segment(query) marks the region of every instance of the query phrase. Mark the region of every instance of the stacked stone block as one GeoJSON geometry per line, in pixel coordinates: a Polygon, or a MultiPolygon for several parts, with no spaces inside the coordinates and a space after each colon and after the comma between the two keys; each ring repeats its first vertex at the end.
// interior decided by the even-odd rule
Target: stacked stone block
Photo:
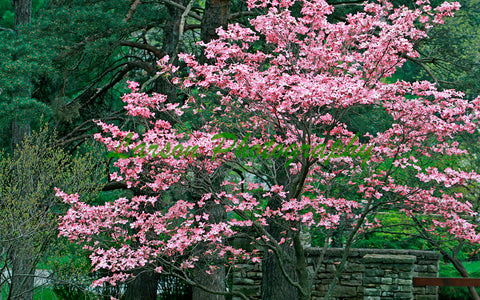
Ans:
{"type": "Polygon", "coordinates": [[[363,284],[364,290],[364,300],[409,300],[413,299],[413,288],[412,284],[413,280],[414,262],[416,261],[416,257],[412,255],[398,255],[376,254],[368,254],[364,256],[365,271],[363,284]]]}
{"type": "MultiPolygon", "coordinates": [[[[238,265],[237,269],[233,273],[233,279],[232,279],[234,291],[239,291],[243,293],[248,296],[251,300],[261,299],[261,290],[262,278],[261,263],[255,264],[242,264],[238,265]]],[[[233,296],[232,300],[241,300],[241,298],[233,296]]]]}
{"type": "MultiPolygon", "coordinates": [[[[434,252],[426,251],[422,252],[418,252],[416,265],[415,263],[414,268],[414,277],[438,277],[439,271],[439,264],[440,254],[434,252]]],[[[415,286],[413,288],[414,300],[437,300],[439,287],[433,286],[423,286],[419,287],[415,286]]]]}
{"type": "MultiPolygon", "coordinates": [[[[383,300],[392,299],[437,300],[438,287],[412,287],[412,277],[438,277],[438,269],[440,256],[437,252],[413,250],[367,249],[351,249],[348,260],[336,285],[333,295],[334,300],[383,300]]],[[[251,299],[260,299],[261,293],[261,282],[262,276],[260,264],[242,264],[233,273],[233,290],[242,291],[251,299]]],[[[344,250],[340,248],[332,248],[327,250],[320,266],[320,271],[314,283],[312,295],[313,300],[319,300],[324,298],[333,279],[336,269],[340,262],[344,250]]],[[[311,268],[316,267],[322,250],[317,248],[307,248],[307,261],[311,268]]],[[[234,300],[239,300],[240,298],[233,297],[234,300]]]]}

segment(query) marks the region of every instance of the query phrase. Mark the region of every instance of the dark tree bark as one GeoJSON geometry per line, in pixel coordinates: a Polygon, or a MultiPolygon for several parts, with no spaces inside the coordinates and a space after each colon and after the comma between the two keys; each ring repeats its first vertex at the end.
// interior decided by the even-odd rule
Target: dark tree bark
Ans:
{"type": "MultiPolygon", "coordinates": [[[[166,20],[164,32],[163,36],[163,40],[161,52],[167,54],[171,56],[175,52],[177,45],[179,41],[179,29],[181,16],[183,12],[176,7],[167,4],[168,15],[168,19],[166,20]]],[[[182,4],[183,1],[176,0],[177,3],[182,4]]]]}
{"type": "MultiPolygon", "coordinates": [[[[30,23],[31,21],[32,0],[13,0],[12,5],[14,6],[15,20],[15,29],[17,29],[19,25],[24,24],[30,23]]],[[[22,124],[14,120],[12,123],[12,150],[24,140],[24,136],[31,133],[30,124],[26,123],[22,124]]],[[[25,96],[29,97],[31,95],[23,95],[19,92],[18,96],[25,96]]]]}
{"type": "MultiPolygon", "coordinates": [[[[283,274],[277,256],[269,251],[265,251],[262,261],[262,299],[288,299],[293,300],[298,299],[298,289],[291,285],[283,274]]],[[[272,218],[268,220],[268,233],[277,240],[279,240],[286,235],[284,233],[285,227],[281,225],[283,222],[277,218],[272,218]]],[[[283,248],[284,254],[291,258],[290,259],[295,260],[295,253],[294,248],[289,245],[289,243],[283,243],[283,248]]],[[[295,269],[294,270],[295,263],[287,263],[285,266],[285,271],[293,280],[297,280],[295,269]]],[[[275,198],[268,202],[272,210],[277,209],[280,205],[280,199],[275,199],[275,198]]]]}
{"type": "Polygon", "coordinates": [[[133,280],[128,283],[125,294],[123,300],[135,300],[139,299],[146,300],[157,300],[157,295],[159,275],[152,270],[146,269],[140,271],[133,280]]]}
{"type": "MultiPolygon", "coordinates": [[[[203,42],[208,42],[218,37],[215,31],[217,27],[227,27],[230,10],[230,0],[206,0],[205,8],[201,23],[201,38],[203,42]]],[[[218,291],[226,291],[225,279],[226,274],[225,269],[221,263],[214,264],[220,268],[209,275],[205,272],[209,269],[208,264],[215,261],[214,257],[205,257],[203,261],[199,261],[198,267],[194,271],[195,280],[202,285],[211,290],[218,291]]],[[[220,222],[226,220],[226,214],[223,207],[214,203],[208,203],[204,206],[204,210],[209,216],[209,221],[214,222],[220,222]]],[[[217,295],[206,292],[200,288],[194,287],[192,291],[193,293],[192,300],[223,300],[226,298],[222,295],[217,295]]],[[[204,253],[206,245],[202,245],[197,251],[204,253]]],[[[218,185],[221,181],[217,179],[218,185]]],[[[198,211],[200,215],[203,211],[198,211]]]]}
{"type": "MultiPolygon", "coordinates": [[[[262,299],[286,299],[295,300],[299,298],[298,289],[289,282],[283,273],[277,256],[273,253],[269,253],[269,251],[265,251],[262,261],[262,299]]],[[[267,230],[272,237],[279,241],[282,237],[287,238],[284,232],[292,232],[286,228],[292,226],[283,220],[277,217],[273,217],[267,220],[268,225],[267,230]]],[[[285,256],[282,260],[289,259],[292,261],[284,263],[286,273],[293,281],[297,281],[297,274],[295,269],[296,263],[296,257],[295,248],[288,243],[281,244],[285,256]]],[[[285,186],[287,191],[289,191],[289,197],[292,197],[292,183],[288,178],[286,169],[282,168],[279,172],[277,178],[277,184],[285,186]]],[[[280,208],[283,200],[277,196],[269,200],[268,205],[272,210],[276,210],[280,208]]],[[[279,164],[284,164],[284,161],[280,159],[279,164]]],[[[293,238],[293,236],[288,237],[293,238]]]]}
{"type": "MultiPolygon", "coordinates": [[[[218,262],[214,256],[205,256],[205,252],[209,246],[204,244],[199,244],[195,249],[200,259],[197,263],[194,272],[194,280],[201,285],[211,290],[222,292],[226,290],[225,279],[226,275],[225,268],[221,262],[218,262]],[[218,267],[218,269],[209,274],[205,272],[209,270],[210,263],[218,267]]],[[[202,209],[199,209],[195,212],[200,215],[206,212],[209,216],[208,222],[216,223],[226,220],[226,213],[224,209],[221,205],[216,204],[212,201],[207,201],[205,205],[202,209]]],[[[217,295],[206,292],[202,288],[193,287],[192,292],[192,300],[223,300],[226,298],[222,295],[217,295]]],[[[199,196],[197,200],[201,200],[199,196]]]]}
{"type": "Polygon", "coordinates": [[[15,15],[15,28],[16,28],[21,24],[25,24],[30,23],[31,19],[32,4],[32,0],[13,0],[14,11],[15,15]]]}
{"type": "Polygon", "coordinates": [[[15,119],[12,123],[12,140],[11,142],[12,152],[18,147],[20,146],[26,136],[30,136],[31,134],[31,129],[30,124],[23,124],[19,122],[15,119]]]}
{"type": "Polygon", "coordinates": [[[32,259],[31,253],[28,249],[28,245],[24,245],[22,242],[13,248],[11,260],[12,266],[12,274],[8,299],[15,300],[33,300],[34,284],[34,276],[36,263],[34,259],[32,259]]]}
{"type": "MultiPolygon", "coordinates": [[[[31,256],[28,250],[28,245],[18,244],[13,250],[11,254],[12,270],[12,277],[8,299],[31,300],[33,299],[34,281],[36,262],[31,256]]],[[[17,31],[18,25],[30,23],[31,19],[32,0],[13,0],[14,11],[15,15],[15,28],[17,31]]],[[[16,120],[12,121],[12,152],[21,144],[26,136],[31,134],[31,128],[29,122],[21,123],[16,120]]],[[[20,91],[18,96],[31,96],[29,95],[20,95],[20,91]]]]}
{"type": "Polygon", "coordinates": [[[230,7],[230,0],[207,0],[205,6],[205,10],[202,18],[201,31],[201,38],[203,42],[207,42],[218,37],[216,33],[216,29],[220,27],[227,27],[229,21],[230,7]]]}

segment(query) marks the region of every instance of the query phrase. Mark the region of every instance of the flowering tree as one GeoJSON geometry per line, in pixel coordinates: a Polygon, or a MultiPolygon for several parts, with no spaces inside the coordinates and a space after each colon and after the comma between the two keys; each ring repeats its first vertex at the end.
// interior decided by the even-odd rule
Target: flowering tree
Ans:
{"type": "MultiPolygon", "coordinates": [[[[480,99],[469,102],[454,90],[439,90],[430,82],[388,82],[388,78],[409,58],[419,57],[413,44],[427,36],[426,31],[459,8],[458,3],[445,3],[433,9],[426,0],[418,0],[416,9],[396,8],[387,1],[364,3],[364,11],[346,16],[345,21],[333,23],[328,18],[335,8],[322,0],[283,1],[249,0],[248,7],[265,10],[265,14],[251,20],[249,29],[237,24],[216,30],[220,38],[203,45],[209,64],[199,64],[194,57],[184,54],[179,57],[192,69],[187,78],[173,78],[172,83],[178,85],[189,97],[183,104],[169,103],[164,95],[147,95],[139,91],[137,83],[130,83],[131,93],[123,97],[129,115],[147,120],[150,127],[143,135],[122,131],[116,126],[98,122],[105,134],[95,136],[111,150],[124,154],[115,164],[119,170],[111,175],[111,180],[124,181],[131,187],[143,189],[150,195],[119,199],[101,206],[90,206],[77,200],[79,195],[67,195],[58,189],[57,194],[72,206],[60,223],[60,235],[83,244],[93,252],[90,257],[95,269],[108,269],[114,275],[97,280],[96,284],[125,280],[133,269],[148,266],[159,272],[174,274],[191,284],[217,294],[234,294],[247,299],[242,293],[210,288],[195,281],[190,272],[200,260],[210,260],[210,269],[206,272],[215,272],[219,265],[233,266],[241,260],[262,261],[264,277],[272,279],[263,285],[263,297],[267,299],[295,298],[310,299],[313,279],[320,268],[307,268],[302,233],[307,227],[316,227],[328,237],[341,221],[347,218],[352,226],[346,245],[350,245],[359,231],[367,227],[380,226],[371,216],[378,210],[397,208],[408,216],[420,219],[426,230],[444,229],[453,237],[476,243],[480,242],[477,226],[466,221],[474,214],[470,203],[463,201],[460,193],[452,193],[449,188],[480,180],[480,176],[474,172],[423,166],[424,158],[467,154],[455,140],[455,134],[475,131],[480,99]],[[347,116],[363,106],[389,120],[389,127],[379,132],[358,132],[346,122],[347,116]],[[234,247],[231,239],[247,238],[256,247],[234,247]],[[221,209],[227,217],[212,219],[210,213],[214,209],[221,209]],[[207,246],[200,255],[194,248],[200,243],[207,246]],[[416,184],[404,179],[405,174],[416,177],[416,184]],[[368,152],[368,161],[357,154],[368,152]],[[261,259],[257,249],[265,250],[261,259]]],[[[167,57],[158,63],[165,75],[175,75],[176,68],[167,64],[167,57]]]]}

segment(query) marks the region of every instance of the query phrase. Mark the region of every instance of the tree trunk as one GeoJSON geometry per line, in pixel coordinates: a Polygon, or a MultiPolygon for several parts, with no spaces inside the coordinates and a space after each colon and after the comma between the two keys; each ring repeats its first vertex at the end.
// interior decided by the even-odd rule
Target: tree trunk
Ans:
{"type": "MultiPolygon", "coordinates": [[[[285,299],[294,300],[299,299],[299,290],[289,282],[283,273],[278,259],[275,254],[265,251],[262,261],[262,299],[285,299]]],[[[303,255],[303,251],[299,254],[295,249],[291,242],[284,242],[281,246],[286,256],[283,260],[286,273],[293,281],[298,282],[297,269],[297,255],[303,255]]],[[[266,228],[272,237],[279,241],[283,238],[297,238],[292,235],[287,237],[286,232],[292,234],[292,230],[285,230],[293,225],[288,223],[284,220],[278,217],[267,218],[268,227],[266,228]]],[[[284,186],[290,197],[292,196],[292,184],[285,168],[281,168],[277,175],[276,184],[284,186]]],[[[268,205],[272,210],[276,210],[281,207],[283,199],[277,195],[268,200],[268,205]]],[[[286,163],[284,158],[278,161],[279,165],[286,163]]],[[[295,242],[295,239],[291,241],[295,242]]]]}
{"type": "MultiPolygon", "coordinates": [[[[199,260],[195,266],[194,273],[194,280],[204,287],[210,290],[222,292],[226,291],[226,286],[225,282],[226,276],[225,268],[222,263],[218,261],[215,256],[205,256],[205,252],[211,246],[200,243],[195,247],[196,254],[199,258],[199,260]],[[210,271],[209,265],[214,265],[219,268],[211,272],[211,274],[207,274],[206,271],[210,271]]],[[[206,204],[201,208],[197,209],[196,214],[203,215],[203,213],[210,215],[207,222],[218,223],[226,220],[226,210],[220,205],[215,204],[213,201],[206,201],[206,204]]],[[[192,300],[224,300],[226,296],[209,293],[198,287],[192,287],[192,300]]],[[[194,195],[193,199],[199,198],[199,195],[194,195]]]]}
{"type": "Polygon", "coordinates": [[[217,28],[222,27],[226,28],[228,24],[229,19],[230,7],[230,0],[207,0],[205,4],[205,9],[204,13],[202,17],[201,32],[201,38],[203,42],[209,42],[210,40],[218,38],[216,31],[217,28]]]}
{"type": "Polygon", "coordinates": [[[21,24],[25,24],[30,23],[31,19],[32,4],[32,0],[13,0],[14,11],[15,15],[15,28],[16,28],[21,24]]]}
{"type": "MultiPolygon", "coordinates": [[[[220,264],[216,265],[220,268],[208,274],[205,272],[209,270],[207,262],[199,265],[194,270],[194,275],[195,281],[206,288],[211,290],[223,292],[226,290],[225,281],[226,272],[224,267],[220,264]]],[[[209,293],[200,288],[194,287],[192,290],[192,300],[224,300],[226,296],[209,293]]],[[[213,257],[207,257],[205,262],[212,261],[213,257]]]]}
{"type": "Polygon", "coordinates": [[[156,300],[157,298],[159,274],[154,272],[153,270],[142,270],[137,274],[136,274],[135,278],[127,284],[126,291],[123,300],[135,300],[139,299],[146,300],[156,300]]]}
{"type": "Polygon", "coordinates": [[[22,143],[25,137],[31,135],[31,129],[30,124],[26,123],[27,124],[23,124],[19,123],[16,119],[12,123],[12,135],[11,146],[12,152],[19,147],[22,143]]]}
{"type": "MultiPolygon", "coordinates": [[[[202,17],[201,32],[201,38],[203,42],[207,42],[218,37],[216,34],[215,29],[219,27],[225,27],[228,25],[229,9],[229,0],[207,0],[205,4],[205,9],[202,17]]],[[[204,257],[204,260],[199,261],[194,271],[195,282],[196,281],[207,288],[216,291],[226,291],[225,280],[225,269],[222,264],[215,264],[220,268],[209,274],[205,273],[210,269],[208,267],[210,262],[215,261],[215,257],[204,257]]],[[[226,216],[225,210],[221,206],[214,203],[207,202],[204,208],[205,213],[209,214],[209,221],[214,222],[220,222],[225,220],[226,216]]],[[[206,292],[200,288],[194,287],[192,291],[193,293],[192,300],[223,300],[226,298],[222,295],[217,295],[206,292]]],[[[200,254],[205,251],[204,245],[197,248],[200,254]]],[[[196,213],[202,214],[204,212],[200,210],[196,213]]],[[[197,195],[193,197],[201,197],[201,195],[197,195]]],[[[218,185],[221,182],[217,179],[218,185]]]]}
{"type": "MultiPolygon", "coordinates": [[[[470,277],[467,271],[460,260],[458,260],[458,258],[451,255],[446,252],[446,251],[441,250],[439,251],[450,260],[454,266],[456,270],[460,273],[462,277],[466,278],[470,277]]],[[[480,300],[480,297],[475,288],[476,287],[468,287],[473,299],[476,300],[480,300]]]]}
{"type": "MultiPolygon", "coordinates": [[[[278,259],[275,254],[265,251],[262,261],[262,299],[286,299],[293,300],[298,299],[298,292],[296,288],[290,284],[282,272],[278,259]]],[[[279,240],[286,235],[281,233],[285,231],[285,227],[281,226],[280,221],[275,219],[269,219],[268,224],[269,232],[275,239],[279,240]]],[[[283,243],[283,250],[292,260],[296,257],[294,248],[289,245],[289,243],[283,243]]],[[[287,263],[285,266],[286,272],[295,282],[297,279],[296,273],[293,264],[287,263]]]]}
{"type": "MultiPolygon", "coordinates": [[[[180,19],[183,12],[177,8],[172,6],[167,5],[168,17],[166,21],[164,30],[162,47],[161,51],[166,54],[171,55],[174,53],[176,48],[179,41],[179,33],[180,19]]],[[[179,1],[175,1],[176,2],[183,5],[183,1],[179,1]]]]}
{"type": "MultiPolygon", "coordinates": [[[[13,0],[12,5],[14,6],[15,20],[15,30],[20,25],[30,23],[31,21],[32,0],[13,0]]],[[[24,136],[31,133],[30,124],[27,123],[23,124],[18,123],[16,119],[12,123],[12,153],[14,148],[18,145],[20,145],[24,138],[24,136]]],[[[19,92],[16,96],[24,96],[29,97],[32,96],[28,93],[23,92],[19,92]]]]}
{"type": "MultiPolygon", "coordinates": [[[[28,247],[22,247],[21,243],[11,252],[12,272],[10,290],[8,299],[33,300],[34,284],[34,279],[36,263],[28,252],[28,247]]],[[[17,29],[19,25],[30,23],[31,19],[32,0],[13,0],[14,11],[15,15],[15,29],[17,29]]],[[[26,135],[30,135],[31,133],[30,123],[21,124],[15,120],[12,123],[12,152],[22,143],[26,135]]]]}
{"type": "Polygon", "coordinates": [[[23,243],[18,244],[20,245],[15,246],[11,254],[12,269],[12,273],[9,293],[8,300],[33,300],[34,288],[35,263],[32,258],[30,251],[28,251],[28,245],[23,245],[23,243]]]}

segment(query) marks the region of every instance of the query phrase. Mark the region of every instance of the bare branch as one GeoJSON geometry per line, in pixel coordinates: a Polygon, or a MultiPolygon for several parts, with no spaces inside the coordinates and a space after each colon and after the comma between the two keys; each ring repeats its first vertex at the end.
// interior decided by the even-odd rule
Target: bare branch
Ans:
{"type": "Polygon", "coordinates": [[[242,17],[251,16],[256,16],[260,13],[257,11],[244,11],[235,13],[229,15],[229,19],[232,20],[237,19],[242,17]]]}
{"type": "Polygon", "coordinates": [[[137,42],[132,41],[128,41],[124,40],[125,41],[120,41],[120,45],[125,46],[141,49],[146,50],[152,53],[159,59],[163,58],[166,54],[166,53],[155,47],[151,45],[137,42]]]}
{"type": "Polygon", "coordinates": [[[138,5],[141,4],[141,0],[134,0],[134,1],[131,6],[125,17],[122,21],[124,22],[128,22],[134,15],[136,11],[138,5]]]}
{"type": "Polygon", "coordinates": [[[331,5],[335,7],[346,6],[362,6],[365,1],[363,0],[354,0],[350,1],[344,1],[332,3],[328,3],[331,5]]]}
{"type": "Polygon", "coordinates": [[[200,29],[201,28],[201,24],[186,24],[185,27],[185,31],[197,29],[200,29]]]}
{"type": "MultiPolygon", "coordinates": [[[[121,64],[125,66],[124,68],[115,74],[114,78],[110,79],[109,83],[100,88],[99,87],[93,95],[89,96],[87,100],[84,101],[84,103],[89,103],[100,96],[106,92],[111,88],[121,81],[128,72],[136,68],[144,69],[148,74],[154,74],[156,70],[156,67],[148,63],[141,61],[132,61],[121,64]]],[[[87,95],[93,85],[92,83],[89,88],[88,88],[81,94],[74,99],[66,105],[71,105],[83,97],[87,95]]]]}
{"type": "Polygon", "coordinates": [[[171,59],[173,59],[172,60],[171,64],[176,58],[177,54],[179,51],[180,46],[183,42],[184,31],[185,27],[186,17],[191,10],[192,7],[195,2],[195,0],[190,0],[182,15],[181,16],[179,28],[178,35],[179,36],[177,44],[171,59]]]}
{"type": "Polygon", "coordinates": [[[418,60],[416,59],[405,55],[406,58],[411,61],[417,64],[425,70],[432,79],[433,80],[435,84],[437,84],[439,83],[438,80],[431,70],[420,60],[418,60]]]}
{"type": "MultiPolygon", "coordinates": [[[[169,0],[160,0],[163,2],[170,5],[180,9],[184,11],[187,9],[186,7],[173,1],[169,0]]],[[[190,8],[187,14],[189,16],[200,21],[202,20],[202,17],[196,13],[191,11],[190,12],[190,8]]]]}
{"type": "Polygon", "coordinates": [[[423,68],[437,85],[440,84],[455,85],[455,83],[446,81],[438,80],[431,70],[425,63],[436,63],[434,62],[438,60],[434,58],[429,58],[417,59],[401,53],[401,57],[405,58],[413,62],[423,68]]]}
{"type": "Polygon", "coordinates": [[[8,28],[0,27],[0,31],[8,31],[13,33],[16,32],[12,29],[8,28]]]}
{"type": "Polygon", "coordinates": [[[80,140],[85,140],[90,138],[93,137],[93,134],[85,134],[83,135],[77,136],[70,139],[65,140],[58,144],[60,146],[64,146],[66,144],[72,143],[72,142],[80,140]]]}

